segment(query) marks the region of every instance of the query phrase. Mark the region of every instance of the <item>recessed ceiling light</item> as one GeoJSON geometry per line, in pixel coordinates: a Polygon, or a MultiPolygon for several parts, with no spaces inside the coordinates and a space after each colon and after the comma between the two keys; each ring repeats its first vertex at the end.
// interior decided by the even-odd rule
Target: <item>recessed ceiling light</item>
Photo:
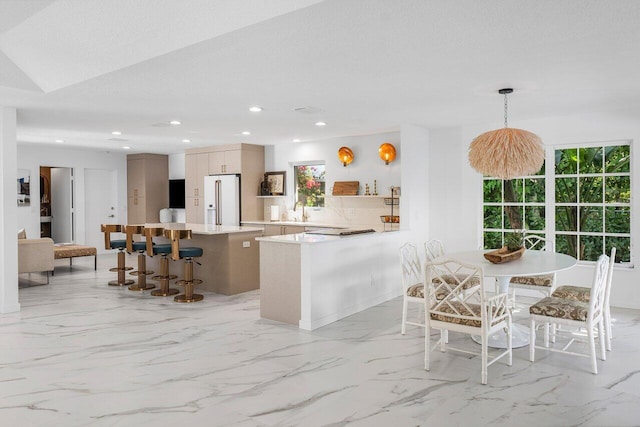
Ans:
{"type": "Polygon", "coordinates": [[[320,127],[325,126],[326,126],[326,122],[320,121],[319,121],[315,123],[315,125],[320,127]]]}
{"type": "Polygon", "coordinates": [[[263,111],[263,108],[259,106],[253,106],[249,108],[250,113],[251,112],[259,112],[263,111]]]}
{"type": "Polygon", "coordinates": [[[182,139],[182,142],[185,143],[189,143],[192,141],[189,139],[182,139]]]}
{"type": "Polygon", "coordinates": [[[301,140],[297,138],[295,139],[293,139],[292,142],[297,143],[297,142],[301,142],[301,140]]]}
{"type": "Polygon", "coordinates": [[[132,148],[129,146],[124,146],[122,147],[124,150],[128,150],[132,148]]]}
{"type": "Polygon", "coordinates": [[[112,131],[112,133],[111,131],[112,135],[122,135],[122,132],[120,131],[112,131]]]}
{"type": "Polygon", "coordinates": [[[242,134],[243,135],[247,136],[252,134],[251,133],[250,131],[243,131],[242,134]]]}
{"type": "Polygon", "coordinates": [[[180,125],[181,123],[180,121],[176,120],[172,120],[168,123],[171,125],[180,125]]]}
{"type": "Polygon", "coordinates": [[[58,143],[64,143],[65,141],[61,139],[56,139],[55,142],[58,143]]]}

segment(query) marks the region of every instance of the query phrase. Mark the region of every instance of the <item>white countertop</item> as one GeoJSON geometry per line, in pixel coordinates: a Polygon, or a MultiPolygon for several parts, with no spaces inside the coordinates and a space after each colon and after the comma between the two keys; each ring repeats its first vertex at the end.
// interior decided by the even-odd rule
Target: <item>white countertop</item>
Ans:
{"type": "Polygon", "coordinates": [[[309,227],[330,228],[341,228],[339,229],[354,227],[352,226],[343,225],[339,225],[324,223],[314,222],[292,221],[242,221],[242,224],[270,225],[293,226],[309,227]]]}
{"type": "Polygon", "coordinates": [[[153,224],[143,224],[147,227],[162,227],[166,229],[188,229],[192,230],[192,234],[205,235],[214,235],[240,233],[263,232],[262,228],[257,227],[239,226],[230,226],[206,224],[184,223],[157,223],[153,224]]]}
{"type": "Polygon", "coordinates": [[[304,233],[258,237],[255,240],[263,242],[293,244],[312,244],[332,242],[359,239],[367,239],[385,237],[383,236],[393,234],[398,231],[392,232],[377,232],[349,235],[345,236],[323,235],[304,233]]]}

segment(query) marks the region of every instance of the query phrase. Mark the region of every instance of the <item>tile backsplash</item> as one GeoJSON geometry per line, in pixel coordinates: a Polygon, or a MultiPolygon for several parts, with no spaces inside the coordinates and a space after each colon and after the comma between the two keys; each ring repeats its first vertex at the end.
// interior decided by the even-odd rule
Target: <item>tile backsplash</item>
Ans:
{"type": "MultiPolygon", "coordinates": [[[[391,206],[385,204],[385,198],[378,196],[325,196],[325,207],[319,208],[304,208],[310,223],[320,223],[341,226],[373,228],[378,231],[389,230],[392,224],[382,224],[380,217],[384,215],[391,215],[391,206]]],[[[301,220],[302,210],[299,205],[294,212],[292,201],[287,197],[264,198],[264,220],[269,221],[271,217],[271,206],[278,206],[280,220],[286,221],[301,220]]],[[[393,205],[393,215],[400,215],[398,205],[393,205]]],[[[393,228],[398,229],[400,224],[394,224],[393,228]]]]}

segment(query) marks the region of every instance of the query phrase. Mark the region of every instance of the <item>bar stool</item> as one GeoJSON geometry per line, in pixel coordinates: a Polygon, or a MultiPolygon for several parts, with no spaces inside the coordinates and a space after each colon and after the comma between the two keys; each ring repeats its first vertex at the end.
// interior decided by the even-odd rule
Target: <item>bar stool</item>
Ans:
{"type": "Polygon", "coordinates": [[[183,294],[178,295],[173,299],[177,302],[195,302],[203,300],[203,295],[193,293],[193,287],[202,283],[202,280],[193,278],[193,257],[202,257],[203,253],[202,248],[194,247],[186,247],[180,248],[179,239],[192,239],[192,234],[191,230],[167,230],[164,231],[164,236],[171,240],[172,253],[172,260],[184,259],[184,279],[176,281],[176,284],[184,286],[185,290],[183,294]]]}
{"type": "Polygon", "coordinates": [[[130,285],[128,289],[132,291],[142,291],[154,289],[156,285],[148,284],[146,282],[146,276],[154,273],[155,272],[146,270],[146,258],[145,254],[146,248],[146,241],[133,241],[133,235],[144,235],[144,226],[136,225],[125,225],[126,235],[126,244],[127,252],[131,253],[135,251],[138,253],[138,270],[129,274],[137,276],[137,284],[130,285]]]}
{"type": "Polygon", "coordinates": [[[162,255],[160,262],[160,274],[152,277],[153,280],[159,281],[160,289],[153,290],[151,293],[152,296],[166,296],[175,295],[179,293],[178,289],[172,288],[169,287],[169,281],[177,278],[177,275],[169,275],[169,259],[168,257],[171,253],[171,244],[153,244],[153,237],[164,236],[164,228],[160,227],[145,227],[146,247],[147,255],[151,257],[158,254],[162,255]]]}
{"type": "Polygon", "coordinates": [[[133,284],[135,280],[125,279],[125,271],[133,270],[133,267],[125,267],[125,256],[124,251],[126,247],[126,240],[111,240],[110,235],[112,233],[123,233],[123,225],[107,224],[101,224],[101,230],[104,234],[105,242],[105,249],[109,250],[114,249],[118,249],[119,251],[117,255],[117,267],[108,270],[117,272],[117,280],[109,281],[108,286],[127,286],[133,284]]]}

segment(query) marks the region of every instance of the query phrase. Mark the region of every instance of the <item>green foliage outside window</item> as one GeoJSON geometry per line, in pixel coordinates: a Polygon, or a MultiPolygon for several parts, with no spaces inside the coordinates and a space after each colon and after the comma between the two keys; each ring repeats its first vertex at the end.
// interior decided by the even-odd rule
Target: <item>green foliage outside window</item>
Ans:
{"type": "Polygon", "coordinates": [[[576,257],[581,260],[596,261],[600,254],[609,252],[614,245],[617,249],[616,262],[630,262],[630,210],[631,188],[630,165],[630,145],[611,145],[606,146],[555,150],[556,213],[556,250],[576,257]]]}
{"type": "Polygon", "coordinates": [[[323,207],[325,199],[325,165],[301,165],[294,167],[296,186],[296,200],[308,207],[323,207]]]}
{"type": "Polygon", "coordinates": [[[506,244],[506,239],[512,231],[526,229],[529,234],[532,230],[543,237],[545,232],[545,181],[543,168],[536,175],[508,180],[485,178],[483,184],[484,220],[484,247],[488,249],[500,248],[506,244]]]}
{"type": "Polygon", "coordinates": [[[511,230],[526,229],[528,234],[536,234],[544,237],[548,227],[555,230],[556,250],[586,261],[596,261],[600,254],[609,253],[612,246],[617,248],[616,262],[630,262],[631,204],[630,145],[604,145],[603,146],[560,149],[555,151],[554,173],[555,199],[549,206],[555,216],[555,223],[547,224],[545,218],[547,206],[545,202],[546,183],[544,169],[535,175],[505,181],[488,177],[483,180],[483,231],[484,247],[488,249],[498,248],[504,245],[506,236],[511,230]]]}

